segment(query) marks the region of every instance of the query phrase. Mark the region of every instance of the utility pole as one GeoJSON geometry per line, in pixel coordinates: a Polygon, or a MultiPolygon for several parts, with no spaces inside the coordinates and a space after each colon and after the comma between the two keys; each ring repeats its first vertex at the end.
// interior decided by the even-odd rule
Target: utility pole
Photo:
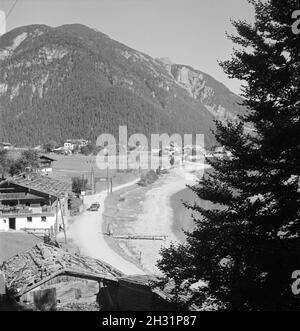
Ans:
{"type": "Polygon", "coordinates": [[[110,192],[108,191],[110,190],[109,185],[110,187],[109,178],[109,161],[108,157],[109,157],[108,149],[106,147],[103,152],[104,152],[105,159],[106,165],[106,174],[107,190],[107,194],[108,196],[110,192]]]}
{"type": "Polygon", "coordinates": [[[64,210],[63,210],[61,201],[59,197],[58,196],[58,200],[60,208],[61,216],[63,227],[64,235],[65,243],[67,244],[66,226],[65,224],[64,217],[64,210]]]}
{"type": "Polygon", "coordinates": [[[58,227],[58,197],[56,201],[55,214],[55,227],[54,231],[55,237],[55,241],[57,241],[58,227]]]}
{"type": "Polygon", "coordinates": [[[91,168],[91,182],[92,192],[93,194],[97,193],[94,191],[96,191],[95,189],[95,185],[94,170],[92,165],[91,168]]]}
{"type": "Polygon", "coordinates": [[[86,161],[89,165],[90,163],[90,183],[91,187],[92,193],[93,194],[97,193],[94,191],[96,191],[95,186],[95,179],[94,175],[93,160],[91,159],[89,159],[86,161]]]}
{"type": "Polygon", "coordinates": [[[110,186],[109,179],[109,167],[107,163],[107,194],[109,195],[110,192],[109,187],[110,186]]]}

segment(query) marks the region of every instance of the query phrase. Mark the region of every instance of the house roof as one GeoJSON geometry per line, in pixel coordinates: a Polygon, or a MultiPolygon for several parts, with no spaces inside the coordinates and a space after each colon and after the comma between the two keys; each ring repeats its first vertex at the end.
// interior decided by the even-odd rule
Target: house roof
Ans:
{"type": "Polygon", "coordinates": [[[39,156],[39,159],[50,161],[55,162],[53,161],[57,161],[57,160],[44,155],[40,155],[42,156],[39,156]]]}
{"type": "Polygon", "coordinates": [[[12,144],[10,143],[4,142],[0,142],[0,145],[7,146],[12,146],[12,144]]]}
{"type": "Polygon", "coordinates": [[[116,281],[118,277],[123,276],[123,273],[103,261],[71,253],[63,249],[42,243],[40,243],[28,250],[20,253],[5,261],[2,266],[2,271],[5,276],[8,292],[12,295],[18,297],[40,285],[60,275],[71,275],[77,277],[97,280],[101,278],[116,281]]]}
{"type": "Polygon", "coordinates": [[[11,183],[11,184],[26,188],[31,190],[55,197],[61,197],[65,195],[65,193],[72,193],[71,184],[46,176],[38,174],[32,173],[28,175],[23,174],[16,176],[11,177],[7,179],[0,183],[0,188],[4,184],[11,183]]]}

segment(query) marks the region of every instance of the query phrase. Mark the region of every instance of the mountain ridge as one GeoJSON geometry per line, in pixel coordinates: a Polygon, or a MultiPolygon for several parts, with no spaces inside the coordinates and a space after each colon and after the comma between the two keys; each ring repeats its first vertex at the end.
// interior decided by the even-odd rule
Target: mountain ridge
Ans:
{"type": "Polygon", "coordinates": [[[243,100],[208,74],[187,65],[177,64],[168,64],[111,39],[108,35],[80,24],[69,24],[53,28],[46,25],[31,25],[14,29],[0,37],[0,115],[1,125],[0,140],[7,141],[17,144],[37,145],[54,139],[61,143],[64,139],[80,137],[95,140],[100,133],[110,133],[117,136],[118,126],[127,124],[129,133],[143,133],[147,135],[154,133],[205,134],[206,145],[210,146],[215,143],[212,132],[214,119],[226,120],[234,118],[246,109],[238,104],[243,100]]]}

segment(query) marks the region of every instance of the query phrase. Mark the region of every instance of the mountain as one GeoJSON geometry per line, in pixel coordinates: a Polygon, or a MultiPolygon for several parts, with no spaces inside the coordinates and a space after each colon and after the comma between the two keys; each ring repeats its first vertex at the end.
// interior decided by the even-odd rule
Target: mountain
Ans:
{"type": "Polygon", "coordinates": [[[53,139],[59,142],[69,138],[83,138],[95,140],[100,133],[110,133],[118,136],[119,125],[127,125],[129,134],[142,132],[148,136],[152,133],[185,134],[204,133],[207,147],[215,143],[211,130],[215,118],[223,120],[234,117],[245,110],[240,104],[243,100],[233,93],[225,86],[210,76],[185,65],[172,64],[168,59],[156,59],[113,40],[103,33],[79,24],[72,24],[54,28],[44,25],[33,25],[17,28],[0,37],[0,140],[22,145],[38,145],[53,139]]]}

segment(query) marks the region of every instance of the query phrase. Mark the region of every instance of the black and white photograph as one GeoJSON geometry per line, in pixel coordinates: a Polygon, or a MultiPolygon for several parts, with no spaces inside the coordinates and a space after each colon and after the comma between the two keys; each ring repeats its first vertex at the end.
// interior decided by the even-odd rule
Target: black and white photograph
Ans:
{"type": "Polygon", "coordinates": [[[199,327],[203,312],[229,312],[300,311],[300,0],[0,0],[0,312],[76,312],[76,319],[84,318],[77,312],[93,312],[98,328],[109,327],[173,326],[182,328],[199,327]]]}

